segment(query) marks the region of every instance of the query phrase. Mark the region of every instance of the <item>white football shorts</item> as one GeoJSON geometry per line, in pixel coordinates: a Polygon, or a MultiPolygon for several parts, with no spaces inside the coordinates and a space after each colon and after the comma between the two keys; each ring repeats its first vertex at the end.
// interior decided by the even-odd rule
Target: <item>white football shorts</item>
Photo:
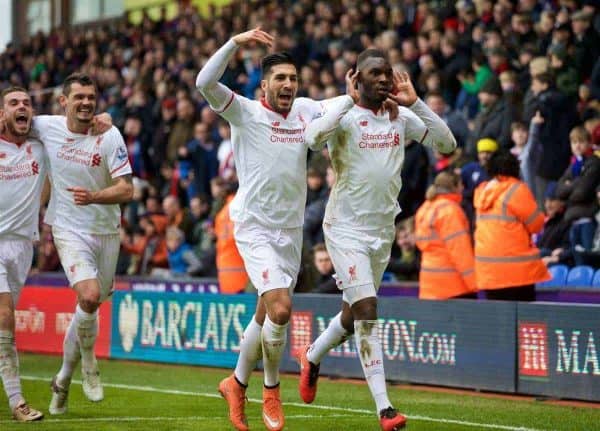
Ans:
{"type": "Polygon", "coordinates": [[[100,285],[100,300],[104,301],[112,292],[113,284],[120,247],[120,239],[118,234],[98,234],[82,233],[53,228],[52,232],[60,260],[71,287],[82,280],[97,279],[100,285]]]}
{"type": "Polygon", "coordinates": [[[244,261],[245,267],[251,281],[260,296],[266,292],[274,289],[287,288],[292,296],[301,263],[302,237],[302,227],[285,229],[271,228],[255,223],[236,223],[234,225],[234,237],[239,251],[244,261]]]}
{"type": "Polygon", "coordinates": [[[361,230],[345,228],[341,226],[324,223],[323,228],[327,248],[336,272],[335,277],[338,282],[338,287],[343,291],[343,301],[351,305],[362,299],[374,296],[379,288],[383,274],[389,262],[392,243],[396,232],[392,225],[388,228],[373,230],[361,230]]]}
{"type": "Polygon", "coordinates": [[[14,306],[16,307],[20,293],[31,268],[33,255],[33,244],[31,239],[12,237],[0,237],[0,293],[11,293],[14,306]]]}

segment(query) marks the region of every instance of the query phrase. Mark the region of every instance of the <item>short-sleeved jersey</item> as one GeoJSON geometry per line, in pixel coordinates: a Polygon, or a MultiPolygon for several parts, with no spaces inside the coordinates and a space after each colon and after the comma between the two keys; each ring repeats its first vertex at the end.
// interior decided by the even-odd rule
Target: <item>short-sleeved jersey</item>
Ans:
{"type": "Polygon", "coordinates": [[[399,117],[391,122],[388,113],[383,111],[376,113],[368,109],[355,105],[342,119],[338,127],[328,142],[332,165],[336,175],[336,182],[330,195],[324,218],[325,223],[338,223],[355,228],[366,228],[373,229],[393,225],[395,216],[401,211],[397,199],[402,185],[401,173],[404,157],[404,146],[406,140],[422,141],[428,130],[422,120],[407,108],[400,107],[399,117]]]}
{"type": "Polygon", "coordinates": [[[36,116],[34,122],[34,129],[44,143],[48,157],[50,169],[49,176],[52,185],[50,201],[45,219],[46,223],[60,229],[96,234],[110,234],[117,233],[120,226],[120,208],[118,204],[107,205],[95,204],[81,206],[74,203],[73,194],[66,188],[73,187],[82,187],[91,191],[97,191],[112,186],[112,179],[132,173],[124,140],[117,128],[113,127],[103,134],[95,136],[74,133],[68,130],[66,116],[36,116]]]}
{"type": "Polygon", "coordinates": [[[320,102],[305,98],[296,98],[288,115],[284,116],[270,109],[265,101],[253,101],[232,93],[231,99],[222,110],[217,112],[231,124],[231,135],[235,164],[239,181],[239,189],[230,206],[230,217],[236,222],[254,221],[267,226],[278,228],[292,228],[302,226],[307,189],[306,168],[308,145],[305,140],[305,127],[314,119],[322,115],[324,109],[320,102]]]}
{"type": "Polygon", "coordinates": [[[47,169],[47,164],[43,147],[40,141],[36,139],[29,139],[24,143],[20,145],[0,139],[0,236],[4,235],[17,236],[35,240],[39,238],[38,230],[39,220],[40,197],[47,169]]]}

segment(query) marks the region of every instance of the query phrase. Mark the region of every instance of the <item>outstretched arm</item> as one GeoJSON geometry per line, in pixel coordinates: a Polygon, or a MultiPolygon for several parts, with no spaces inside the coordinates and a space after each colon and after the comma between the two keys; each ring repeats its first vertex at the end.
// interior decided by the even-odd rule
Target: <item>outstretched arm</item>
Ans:
{"type": "Polygon", "coordinates": [[[214,54],[210,58],[198,74],[196,80],[196,87],[215,110],[220,111],[224,110],[233,97],[233,92],[224,85],[218,82],[225,70],[229,61],[239,47],[253,43],[260,43],[270,46],[272,45],[273,37],[258,27],[247,32],[239,34],[233,37],[214,54]]]}
{"type": "Polygon", "coordinates": [[[390,93],[389,98],[394,101],[399,105],[407,107],[423,122],[425,127],[408,127],[412,125],[407,125],[407,130],[415,135],[410,137],[426,145],[431,146],[440,152],[445,154],[450,153],[455,149],[457,145],[454,137],[445,122],[430,109],[423,101],[419,99],[407,72],[394,72],[394,94],[390,93]]]}
{"type": "Polygon", "coordinates": [[[309,123],[306,130],[305,137],[307,143],[311,149],[317,150],[322,148],[338,126],[341,119],[354,105],[359,99],[359,94],[356,86],[356,82],[358,75],[358,71],[353,73],[350,69],[346,74],[346,89],[347,95],[330,99],[326,106],[326,111],[323,116],[309,123]]]}

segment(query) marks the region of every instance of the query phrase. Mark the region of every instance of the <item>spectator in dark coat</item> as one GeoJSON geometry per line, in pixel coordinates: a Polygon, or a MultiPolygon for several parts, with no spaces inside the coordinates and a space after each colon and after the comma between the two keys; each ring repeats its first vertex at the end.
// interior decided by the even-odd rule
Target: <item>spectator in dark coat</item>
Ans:
{"type": "Polygon", "coordinates": [[[464,148],[469,137],[470,133],[466,119],[459,111],[453,110],[446,103],[441,93],[437,92],[431,92],[426,96],[425,100],[427,104],[433,112],[443,119],[450,129],[456,139],[458,148],[464,148]]]}
{"type": "Polygon", "coordinates": [[[318,243],[313,248],[313,262],[318,274],[313,288],[311,292],[314,293],[329,293],[338,294],[342,291],[338,289],[335,278],[333,276],[335,272],[328,252],[324,243],[318,243]]]}
{"type": "Polygon", "coordinates": [[[471,156],[475,156],[476,145],[477,141],[483,138],[492,138],[504,149],[509,149],[511,145],[511,125],[513,121],[513,113],[511,107],[503,98],[503,91],[500,83],[497,78],[491,78],[484,84],[479,92],[479,98],[481,106],[480,112],[475,119],[475,124],[467,150],[467,154],[471,156]]]}
{"type": "Polygon", "coordinates": [[[576,117],[575,108],[566,96],[554,88],[552,76],[548,73],[542,73],[533,76],[531,87],[537,107],[535,111],[539,111],[544,120],[540,127],[538,141],[533,143],[532,152],[537,155],[534,160],[534,179],[535,187],[533,191],[539,205],[549,182],[558,180],[567,168],[571,154],[569,143],[569,133],[575,123],[576,117]]]}
{"type": "Polygon", "coordinates": [[[426,189],[428,184],[429,170],[429,157],[427,151],[423,145],[413,141],[407,141],[405,144],[405,158],[401,173],[402,183],[402,187],[398,199],[402,211],[398,216],[399,221],[414,215],[419,206],[423,203],[426,189]]]}
{"type": "Polygon", "coordinates": [[[569,224],[565,221],[564,217],[566,206],[565,202],[557,197],[556,193],[557,187],[557,182],[551,182],[545,194],[545,201],[544,203],[546,218],[543,229],[536,237],[536,246],[540,249],[540,253],[546,265],[560,262],[559,254],[553,252],[558,249],[567,249],[569,246],[569,224]]]}

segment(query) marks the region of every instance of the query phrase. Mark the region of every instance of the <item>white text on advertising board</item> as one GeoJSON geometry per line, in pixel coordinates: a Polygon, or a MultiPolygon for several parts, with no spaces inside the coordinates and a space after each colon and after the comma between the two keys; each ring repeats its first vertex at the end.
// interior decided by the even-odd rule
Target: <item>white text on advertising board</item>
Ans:
{"type": "MultiPolygon", "coordinates": [[[[456,366],[456,334],[450,334],[433,331],[424,331],[420,332],[417,330],[418,322],[414,320],[379,319],[379,335],[382,342],[383,353],[388,360],[409,361],[415,363],[456,366]]],[[[345,343],[331,351],[330,355],[341,357],[356,357],[356,349],[349,343],[345,343]]],[[[327,325],[324,317],[317,316],[318,333],[322,333],[327,325]]]]}
{"type": "Polygon", "coordinates": [[[555,332],[557,339],[557,359],[556,372],[569,374],[591,374],[595,376],[600,376],[600,368],[595,343],[594,334],[592,331],[584,332],[577,330],[571,331],[570,341],[562,329],[556,329],[555,332]],[[580,341],[584,343],[581,346],[585,348],[585,352],[582,356],[582,349],[579,348],[580,341]]]}
{"type": "MultiPolygon", "coordinates": [[[[247,312],[245,304],[225,304],[212,302],[206,303],[190,301],[183,303],[175,301],[158,301],[142,300],[140,308],[134,299],[127,295],[122,302],[119,315],[119,329],[122,335],[131,333],[131,338],[137,336],[136,324],[139,320],[140,345],[149,347],[156,346],[178,350],[187,349],[229,351],[238,352],[244,329],[240,319],[247,312]],[[138,311],[141,307],[141,319],[138,318],[138,311]],[[230,330],[235,334],[230,337],[230,330]]],[[[125,350],[130,351],[132,347],[132,341],[128,340],[125,350]]]]}

